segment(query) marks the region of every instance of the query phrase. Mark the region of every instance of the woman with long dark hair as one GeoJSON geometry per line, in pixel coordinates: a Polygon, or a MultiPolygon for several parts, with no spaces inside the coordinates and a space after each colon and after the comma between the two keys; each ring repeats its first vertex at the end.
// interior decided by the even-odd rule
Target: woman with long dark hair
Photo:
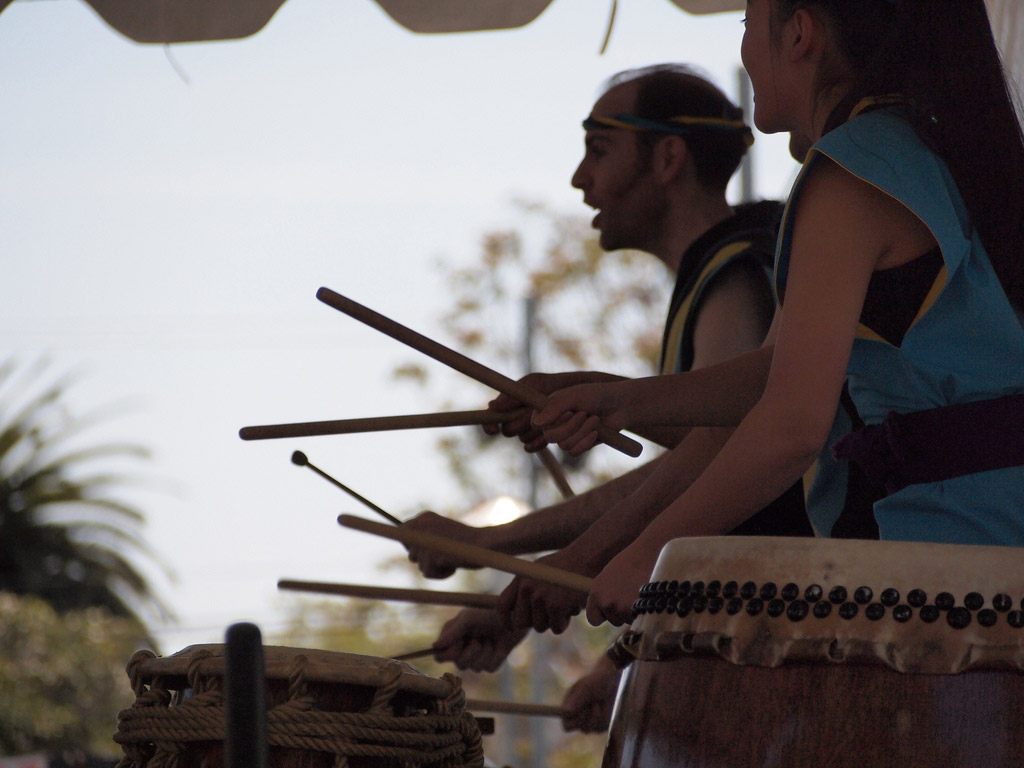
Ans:
{"type": "MultiPolygon", "coordinates": [[[[685,493],[669,505],[596,579],[587,608],[591,620],[627,621],[631,603],[665,541],[681,536],[715,534],[732,527],[802,476],[825,442],[845,381],[865,427],[837,443],[836,456],[856,462],[879,489],[875,513],[881,539],[1024,545],[1024,262],[1024,142],[982,0],[749,0],[742,54],[755,93],[755,123],[763,132],[789,132],[814,142],[788,202],[779,242],[776,277],[780,306],[767,347],[731,368],[752,373],[728,397],[755,403],[719,455],[685,493]]],[[[593,442],[593,413],[622,428],[647,420],[688,422],[725,390],[727,377],[704,374],[701,379],[666,377],[565,390],[534,418],[550,438],[577,452],[593,442]]]]}

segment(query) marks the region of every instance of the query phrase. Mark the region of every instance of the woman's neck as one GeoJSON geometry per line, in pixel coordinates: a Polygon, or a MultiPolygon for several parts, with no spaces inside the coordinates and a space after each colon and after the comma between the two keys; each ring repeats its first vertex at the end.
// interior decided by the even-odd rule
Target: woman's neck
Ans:
{"type": "Polygon", "coordinates": [[[825,132],[834,111],[843,101],[849,92],[849,86],[838,86],[832,88],[825,94],[815,99],[809,114],[808,135],[812,137],[813,141],[817,141],[825,132]]]}

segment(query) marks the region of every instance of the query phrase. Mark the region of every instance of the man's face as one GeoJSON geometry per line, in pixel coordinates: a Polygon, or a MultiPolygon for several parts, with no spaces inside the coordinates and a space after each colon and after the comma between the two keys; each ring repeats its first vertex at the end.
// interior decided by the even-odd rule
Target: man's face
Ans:
{"type": "MultiPolygon", "coordinates": [[[[650,158],[643,158],[638,145],[638,134],[624,128],[600,128],[587,131],[585,138],[585,154],[572,178],[572,185],[584,192],[584,203],[598,210],[591,225],[600,231],[600,246],[607,251],[629,248],[644,249],[658,237],[665,207],[665,193],[652,174],[650,158]]],[[[592,109],[591,117],[607,117],[624,113],[633,113],[635,102],[635,83],[626,83],[613,88],[600,98],[592,109]]]]}

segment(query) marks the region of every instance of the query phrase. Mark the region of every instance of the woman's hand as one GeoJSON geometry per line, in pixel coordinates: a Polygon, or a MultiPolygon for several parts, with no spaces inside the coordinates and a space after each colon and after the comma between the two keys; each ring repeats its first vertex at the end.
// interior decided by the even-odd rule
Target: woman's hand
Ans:
{"type": "Polygon", "coordinates": [[[649,581],[661,547],[649,544],[641,536],[612,559],[593,581],[586,607],[586,615],[589,622],[596,626],[606,621],[615,626],[631,623],[632,619],[632,605],[638,599],[640,587],[649,581]]]}
{"type": "MultiPolygon", "coordinates": [[[[536,391],[546,395],[574,386],[587,383],[618,381],[621,377],[606,373],[587,371],[577,371],[553,374],[532,373],[519,380],[520,383],[536,391]]],[[[482,426],[486,433],[493,435],[501,434],[507,437],[518,437],[523,444],[526,451],[533,453],[541,450],[550,443],[541,430],[532,424],[533,410],[499,424],[486,424],[482,426]]],[[[512,411],[524,407],[523,403],[510,395],[500,394],[487,404],[489,410],[500,412],[512,411]]]]}
{"type": "Polygon", "coordinates": [[[629,398],[628,393],[630,380],[607,381],[609,382],[583,384],[559,390],[550,396],[547,406],[533,415],[532,426],[540,431],[546,441],[556,443],[570,455],[579,456],[598,443],[597,426],[602,423],[610,429],[617,431],[630,427],[629,398]]]}

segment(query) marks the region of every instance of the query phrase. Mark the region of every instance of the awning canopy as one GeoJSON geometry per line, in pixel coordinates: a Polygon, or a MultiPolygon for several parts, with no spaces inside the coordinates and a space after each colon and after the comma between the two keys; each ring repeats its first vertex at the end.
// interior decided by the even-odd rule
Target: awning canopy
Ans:
{"type": "MultiPolygon", "coordinates": [[[[135,42],[160,44],[238,39],[253,35],[264,27],[286,0],[84,0],[113,28],[135,42]]],[[[518,28],[528,24],[541,15],[554,0],[374,0],[394,21],[412,32],[432,34],[518,28]]],[[[986,0],[995,34],[1011,74],[1018,83],[1024,83],[1024,2],[1020,0],[986,0]]],[[[665,0],[690,13],[702,14],[743,10],[746,0],[665,0]]],[[[0,12],[14,1],[0,0],[0,12]]],[[[618,0],[609,0],[608,8],[614,12],[618,0]]],[[[603,13],[605,6],[595,3],[603,13]]]]}
{"type": "MultiPolygon", "coordinates": [[[[84,0],[112,27],[130,39],[142,43],[176,43],[239,39],[255,34],[269,22],[286,0],[84,0]]],[[[525,26],[537,18],[554,0],[374,0],[392,19],[410,31],[420,33],[444,33],[507,29],[525,26]]],[[[745,7],[745,0],[666,0],[691,13],[700,14],[740,10],[745,7]]],[[[1,11],[15,0],[0,0],[1,11]]],[[[608,8],[614,9],[617,0],[609,0],[608,8]]],[[[605,8],[595,3],[603,13],[605,8]]]]}

